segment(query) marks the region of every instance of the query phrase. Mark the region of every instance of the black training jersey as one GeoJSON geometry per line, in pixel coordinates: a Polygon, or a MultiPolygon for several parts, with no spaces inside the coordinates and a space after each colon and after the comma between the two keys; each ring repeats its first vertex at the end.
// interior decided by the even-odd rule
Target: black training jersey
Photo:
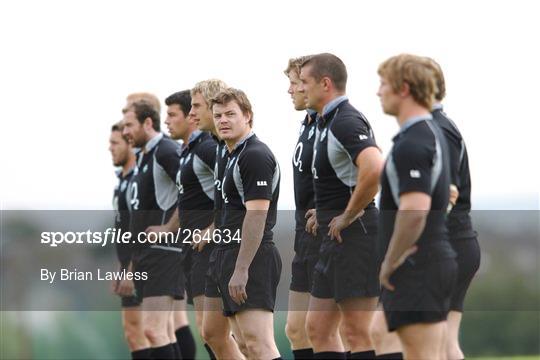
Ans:
{"type": "MultiPolygon", "coordinates": [[[[260,141],[255,134],[251,133],[248,137],[238,143],[232,152],[230,152],[222,184],[223,209],[221,226],[222,234],[230,231],[231,235],[241,234],[242,227],[246,211],[245,203],[250,200],[266,199],[270,201],[262,242],[272,241],[273,236],[272,229],[275,225],[277,214],[277,204],[279,193],[280,172],[278,164],[273,154],[266,144],[260,141]]],[[[239,241],[233,241],[229,243],[236,246],[239,241]]],[[[219,244],[228,245],[224,240],[219,244]]]]}
{"type": "Polygon", "coordinates": [[[224,141],[214,136],[214,139],[217,144],[215,148],[215,153],[214,181],[214,214],[215,212],[214,221],[214,226],[216,229],[220,227],[222,223],[222,210],[223,206],[222,189],[222,182],[227,164],[229,153],[227,149],[226,145],[224,141]]]}
{"type": "Polygon", "coordinates": [[[448,145],[450,164],[451,183],[457,186],[459,194],[456,204],[448,216],[447,223],[450,236],[450,239],[470,238],[475,236],[470,216],[471,204],[471,183],[469,166],[467,150],[463,139],[459,130],[453,121],[449,119],[441,106],[436,106],[433,110],[432,114],[436,124],[441,128],[448,145]]]}
{"type": "MultiPolygon", "coordinates": [[[[134,173],[134,168],[131,168],[124,177],[121,170],[117,172],[118,184],[115,186],[113,198],[113,207],[115,211],[115,228],[123,232],[130,231],[130,216],[131,206],[128,200],[128,187],[134,173]]],[[[131,244],[123,244],[117,243],[116,248],[117,256],[120,263],[125,265],[127,263],[131,260],[131,244]]]]}
{"type": "Polygon", "coordinates": [[[305,215],[306,211],[315,207],[314,200],[313,175],[312,176],[311,166],[313,158],[313,148],[315,139],[316,125],[315,112],[312,116],[308,113],[302,123],[298,141],[295,148],[292,161],[293,167],[294,187],[296,211],[296,226],[297,230],[305,228],[306,222],[305,215]]]}
{"type": "MultiPolygon", "coordinates": [[[[326,225],[333,217],[345,209],[355,188],[358,170],[355,163],[356,158],[361,151],[376,144],[373,132],[369,123],[362,113],[355,109],[347,100],[343,100],[334,109],[319,117],[317,127],[317,136],[313,158],[312,170],[314,179],[315,199],[319,223],[326,225]]],[[[367,208],[375,207],[373,200],[367,208]]]]}
{"type": "Polygon", "coordinates": [[[379,238],[381,255],[385,254],[393,232],[396,214],[399,207],[400,195],[409,192],[422,192],[431,196],[431,209],[427,218],[425,227],[417,242],[418,250],[412,257],[424,258],[428,256],[441,258],[454,256],[453,252],[448,241],[448,234],[446,224],[446,211],[449,199],[450,171],[445,139],[437,126],[433,122],[430,115],[412,119],[402,127],[401,131],[393,138],[394,145],[387,158],[381,181],[379,238]]]}
{"type": "Polygon", "coordinates": [[[209,133],[197,131],[191,137],[189,142],[182,150],[180,157],[180,167],[177,175],[176,182],[179,190],[178,205],[180,224],[180,228],[193,230],[198,229],[202,230],[208,227],[213,221],[214,193],[214,178],[215,152],[216,144],[209,133]]]}
{"type": "MultiPolygon", "coordinates": [[[[175,182],[180,162],[180,145],[168,137],[161,133],[146,143],[145,150],[138,153],[137,164],[130,188],[130,200],[132,211],[131,230],[135,238],[149,226],[165,224],[170,218],[178,199],[178,191],[175,182]]],[[[137,246],[148,247],[148,243],[143,244],[137,243],[137,246]]]]}

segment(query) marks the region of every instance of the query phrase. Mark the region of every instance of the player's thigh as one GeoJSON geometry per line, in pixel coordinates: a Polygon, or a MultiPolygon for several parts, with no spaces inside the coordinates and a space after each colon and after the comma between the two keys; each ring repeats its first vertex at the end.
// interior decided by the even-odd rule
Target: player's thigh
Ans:
{"type": "Polygon", "coordinates": [[[304,324],[306,319],[307,313],[309,306],[310,298],[310,294],[306,292],[297,292],[290,290],[289,293],[289,298],[287,320],[287,324],[304,324]]]}
{"type": "Polygon", "coordinates": [[[430,323],[414,324],[403,326],[397,329],[397,332],[406,353],[413,351],[413,352],[422,350],[434,354],[438,353],[445,329],[446,325],[446,322],[442,321],[435,323],[430,323]]]}
{"type": "Polygon", "coordinates": [[[369,328],[377,308],[378,297],[369,297],[367,298],[351,298],[343,300],[337,305],[341,311],[343,317],[343,321],[347,323],[369,328]]]}
{"type": "Polygon", "coordinates": [[[168,296],[157,296],[155,297],[150,297],[144,298],[142,303],[143,317],[143,321],[146,327],[147,325],[153,327],[158,325],[166,328],[169,320],[172,309],[173,303],[172,297],[168,296]]]}
{"type": "Polygon", "coordinates": [[[341,314],[339,309],[333,298],[319,298],[310,296],[309,309],[306,319],[306,327],[309,332],[327,332],[329,333],[337,331],[341,320],[341,314]],[[324,327],[320,325],[324,323],[324,327]]]}

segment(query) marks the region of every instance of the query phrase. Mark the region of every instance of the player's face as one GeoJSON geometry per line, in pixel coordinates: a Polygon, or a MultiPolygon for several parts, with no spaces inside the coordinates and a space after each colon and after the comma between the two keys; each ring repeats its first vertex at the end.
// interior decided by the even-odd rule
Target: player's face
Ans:
{"type": "Polygon", "coordinates": [[[180,105],[176,104],[168,105],[167,112],[167,116],[165,122],[169,132],[171,138],[177,140],[182,138],[189,132],[190,122],[190,116],[185,116],[184,112],[181,110],[180,105]]]}
{"type": "Polygon", "coordinates": [[[395,116],[398,112],[399,105],[400,99],[398,94],[396,94],[387,79],[380,77],[380,85],[377,94],[379,96],[381,104],[383,110],[386,114],[395,116]]]}
{"type": "Polygon", "coordinates": [[[305,93],[303,93],[298,90],[300,86],[301,82],[299,76],[297,72],[292,69],[288,74],[289,81],[290,83],[289,87],[288,92],[291,96],[295,110],[301,111],[306,109],[306,98],[305,93]]]}
{"type": "Polygon", "coordinates": [[[146,134],[142,125],[137,119],[134,111],[127,111],[124,115],[123,122],[124,128],[122,133],[131,144],[136,147],[141,147],[145,145],[146,141],[146,134]]]}
{"type": "Polygon", "coordinates": [[[300,84],[297,90],[304,95],[306,99],[306,107],[320,111],[322,110],[323,94],[323,88],[321,82],[317,81],[311,74],[311,65],[307,65],[301,68],[301,72],[299,77],[300,81],[300,84]]]}
{"type": "Polygon", "coordinates": [[[204,131],[213,131],[214,125],[212,115],[212,111],[208,107],[207,103],[201,93],[197,93],[192,96],[191,105],[191,109],[190,114],[197,125],[199,130],[204,131]]]}
{"type": "Polygon", "coordinates": [[[109,140],[109,150],[111,154],[114,166],[122,166],[128,161],[129,155],[131,148],[128,142],[123,137],[120,131],[112,131],[109,140]]]}
{"type": "Polygon", "coordinates": [[[215,104],[213,107],[213,111],[214,123],[219,136],[221,138],[226,141],[237,142],[247,135],[251,129],[249,125],[250,118],[244,114],[236,102],[237,101],[231,101],[226,104],[215,104]]]}

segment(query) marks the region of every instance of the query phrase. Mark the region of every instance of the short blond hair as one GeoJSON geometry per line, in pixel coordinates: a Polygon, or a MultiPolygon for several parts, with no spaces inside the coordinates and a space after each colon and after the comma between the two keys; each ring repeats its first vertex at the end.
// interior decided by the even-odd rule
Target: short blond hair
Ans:
{"type": "Polygon", "coordinates": [[[212,99],[220,92],[227,89],[228,87],[225,82],[218,79],[209,79],[202,81],[198,82],[190,91],[191,97],[198,93],[202,95],[208,107],[211,108],[210,104],[212,99]]]}
{"type": "Polygon", "coordinates": [[[432,107],[437,89],[434,75],[433,68],[424,57],[408,54],[402,54],[392,57],[381,63],[378,69],[378,74],[389,82],[395,93],[399,92],[406,83],[409,87],[409,92],[416,103],[428,109],[432,107]]]}
{"type": "Polygon", "coordinates": [[[446,91],[445,80],[443,72],[441,67],[440,66],[434,59],[427,57],[426,59],[428,62],[431,67],[432,65],[435,82],[435,83],[437,87],[437,90],[435,94],[435,99],[438,101],[442,101],[446,95],[446,91]]]}
{"type": "Polygon", "coordinates": [[[133,93],[129,94],[126,98],[128,105],[134,103],[134,102],[143,101],[149,104],[153,107],[156,112],[161,113],[161,105],[158,97],[155,95],[151,93],[143,92],[136,92],[138,93],[133,93]]]}
{"type": "Polygon", "coordinates": [[[307,56],[302,56],[294,58],[290,58],[288,64],[287,68],[284,71],[284,73],[287,77],[291,71],[294,71],[298,76],[300,73],[302,65],[312,58],[312,55],[305,55],[307,56]]]}

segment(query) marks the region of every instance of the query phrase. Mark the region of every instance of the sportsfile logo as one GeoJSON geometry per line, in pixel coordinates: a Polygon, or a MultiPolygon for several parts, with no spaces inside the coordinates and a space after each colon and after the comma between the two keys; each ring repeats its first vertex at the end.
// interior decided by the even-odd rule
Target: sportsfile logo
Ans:
{"type": "Polygon", "coordinates": [[[267,186],[267,182],[265,181],[257,181],[257,186],[267,186]]]}

